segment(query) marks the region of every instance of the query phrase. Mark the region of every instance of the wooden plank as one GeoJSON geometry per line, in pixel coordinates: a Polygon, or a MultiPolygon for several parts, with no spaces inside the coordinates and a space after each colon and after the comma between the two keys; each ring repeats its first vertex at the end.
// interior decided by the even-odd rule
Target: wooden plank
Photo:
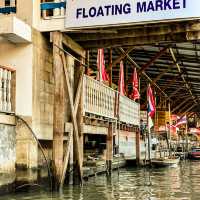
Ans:
{"type": "Polygon", "coordinates": [[[130,27],[115,29],[117,28],[103,29],[102,33],[97,30],[96,30],[91,33],[91,31],[87,30],[86,30],[84,34],[78,33],[74,34],[73,38],[74,40],[79,42],[84,41],[99,40],[112,39],[129,38],[130,37],[135,38],[143,36],[158,36],[162,35],[179,33],[198,31],[200,30],[200,23],[196,21],[189,21],[187,22],[183,22],[165,23],[161,23],[151,24],[151,26],[145,26],[147,27],[141,26],[133,26],[135,27],[128,26],[130,27]]]}
{"type": "Polygon", "coordinates": [[[72,145],[73,137],[73,127],[69,133],[69,137],[68,138],[70,139],[68,139],[66,148],[64,158],[64,162],[63,167],[62,174],[60,182],[60,189],[62,189],[63,185],[66,175],[67,168],[68,166],[70,151],[72,145]]]}
{"type": "Polygon", "coordinates": [[[63,36],[63,44],[74,51],[76,53],[82,57],[83,58],[85,58],[85,50],[77,43],[68,36],[66,34],[64,35],[63,36]]]}
{"type": "Polygon", "coordinates": [[[77,113],[78,108],[81,95],[81,91],[83,84],[84,70],[84,69],[82,66],[81,74],[79,79],[78,86],[75,99],[74,108],[75,116],[77,113]]]}
{"type": "MultiPolygon", "coordinates": [[[[195,39],[191,36],[194,36],[194,33],[189,33],[191,34],[189,38],[187,33],[178,33],[171,35],[171,33],[166,35],[146,36],[134,38],[128,38],[112,39],[100,40],[92,41],[80,42],[80,45],[84,47],[85,49],[100,48],[107,48],[114,47],[129,46],[146,45],[150,45],[158,43],[161,41],[164,42],[184,42],[189,41],[192,39],[190,38],[195,39]]],[[[199,33],[199,37],[195,37],[198,38],[200,38],[200,34],[199,33]]]]}
{"type": "Polygon", "coordinates": [[[85,133],[94,134],[107,135],[108,133],[108,128],[106,127],[101,127],[97,126],[87,125],[83,124],[82,127],[82,132],[85,133]]]}
{"type": "Polygon", "coordinates": [[[62,59],[64,72],[65,73],[65,77],[67,89],[67,91],[69,99],[70,108],[72,117],[72,121],[74,130],[74,134],[73,134],[75,142],[76,148],[77,162],[78,160],[79,177],[81,184],[83,180],[82,181],[83,176],[82,165],[81,152],[79,144],[79,132],[77,122],[76,116],[74,111],[75,111],[74,107],[72,94],[70,84],[68,72],[66,66],[66,60],[65,56],[63,52],[60,53],[62,59]]]}
{"type": "Polygon", "coordinates": [[[59,49],[54,45],[61,46],[62,44],[62,34],[58,32],[54,32],[53,35],[53,67],[55,84],[54,95],[54,100],[53,121],[53,153],[54,171],[55,185],[56,189],[58,189],[61,176],[62,176],[63,160],[63,144],[64,124],[64,117],[65,109],[64,111],[65,106],[64,101],[65,97],[64,90],[64,74],[62,65],[62,61],[59,54],[59,49]]]}

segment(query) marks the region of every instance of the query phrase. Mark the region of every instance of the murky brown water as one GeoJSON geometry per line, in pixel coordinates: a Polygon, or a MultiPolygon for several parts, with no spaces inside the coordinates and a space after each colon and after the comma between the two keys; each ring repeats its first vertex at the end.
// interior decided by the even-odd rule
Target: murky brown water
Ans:
{"type": "Polygon", "coordinates": [[[0,199],[7,200],[53,200],[119,200],[124,200],[128,199],[133,200],[159,200],[157,199],[166,200],[200,200],[200,161],[193,162],[185,161],[175,168],[151,169],[121,169],[119,175],[117,171],[113,173],[111,178],[108,178],[104,175],[99,176],[91,178],[83,184],[85,185],[81,188],[77,186],[73,187],[65,187],[62,193],[50,193],[43,191],[39,191],[30,193],[23,193],[11,195],[0,197],[0,199]]]}

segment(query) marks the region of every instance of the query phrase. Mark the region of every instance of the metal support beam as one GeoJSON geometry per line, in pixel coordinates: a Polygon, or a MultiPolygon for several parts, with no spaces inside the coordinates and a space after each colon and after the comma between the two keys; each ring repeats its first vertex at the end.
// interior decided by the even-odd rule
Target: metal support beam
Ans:
{"type": "Polygon", "coordinates": [[[193,105],[193,101],[191,101],[188,103],[179,110],[178,114],[182,114],[180,113],[184,112],[185,109],[189,107],[187,106],[189,106],[193,105]]]}
{"type": "Polygon", "coordinates": [[[120,63],[121,59],[122,60],[127,56],[128,56],[129,53],[132,52],[135,47],[132,47],[130,48],[123,53],[116,59],[112,62],[112,66],[114,66],[119,63],[120,63]]]}
{"type": "Polygon", "coordinates": [[[169,46],[165,47],[160,51],[152,58],[145,64],[142,66],[138,73],[140,76],[142,73],[143,72],[149,67],[150,67],[151,63],[152,64],[159,58],[164,54],[165,54],[168,48],[168,47],[169,46]]]}
{"type": "Polygon", "coordinates": [[[171,98],[175,96],[182,88],[183,90],[183,87],[180,87],[176,90],[170,95],[169,96],[167,99],[168,101],[170,97],[171,98]]]}
{"type": "MultiPolygon", "coordinates": [[[[166,74],[171,68],[172,67],[175,65],[170,65],[167,69],[163,70],[156,78],[152,80],[151,85],[153,85],[165,75],[163,74],[166,74]]],[[[142,93],[146,91],[146,88],[143,88],[140,93],[142,94],[142,93]]]]}
{"type": "MultiPolygon", "coordinates": [[[[127,54],[127,58],[130,63],[134,66],[139,69],[141,69],[141,67],[128,55],[127,54]]],[[[166,97],[168,97],[168,95],[162,91],[162,89],[155,83],[154,82],[154,86],[158,88],[159,91],[160,89],[160,93],[164,95],[166,97]]],[[[142,73],[147,80],[151,83],[152,83],[152,79],[144,72],[142,72],[142,73]]],[[[125,53],[124,49],[120,47],[121,48],[119,48],[121,52],[125,54],[125,53]]]]}
{"type": "Polygon", "coordinates": [[[196,105],[197,107],[197,104],[194,104],[184,112],[181,116],[182,118],[186,113],[187,115],[187,112],[191,111],[196,105]]]}
{"type": "Polygon", "coordinates": [[[181,103],[175,107],[172,111],[172,114],[174,112],[182,106],[187,102],[192,99],[190,98],[192,97],[190,97],[186,99],[181,103]]]}

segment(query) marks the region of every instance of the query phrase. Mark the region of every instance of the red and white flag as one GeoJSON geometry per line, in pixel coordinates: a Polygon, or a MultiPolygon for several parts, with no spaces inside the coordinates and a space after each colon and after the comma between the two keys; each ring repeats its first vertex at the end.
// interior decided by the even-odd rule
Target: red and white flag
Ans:
{"type": "Polygon", "coordinates": [[[175,126],[177,127],[183,124],[187,124],[187,120],[186,115],[181,118],[179,119],[178,120],[175,126]]]}
{"type": "Polygon", "coordinates": [[[155,103],[155,99],[153,93],[153,92],[150,85],[148,87],[147,93],[148,107],[148,114],[152,119],[154,117],[156,109],[155,103]]]}
{"type": "Polygon", "coordinates": [[[156,110],[155,99],[153,93],[153,92],[150,85],[149,85],[147,90],[147,94],[148,108],[148,125],[149,129],[154,125],[153,120],[153,119],[155,115],[156,110]]]}
{"type": "Polygon", "coordinates": [[[120,94],[124,96],[125,94],[125,90],[124,75],[124,70],[123,61],[121,61],[120,64],[120,73],[118,86],[118,90],[120,94]]]}
{"type": "Polygon", "coordinates": [[[134,72],[132,78],[132,84],[133,90],[131,96],[131,97],[134,101],[140,98],[140,95],[138,89],[139,86],[138,81],[137,73],[136,68],[134,68],[134,72]]]}
{"type": "Polygon", "coordinates": [[[102,81],[109,81],[109,77],[107,73],[106,72],[105,64],[104,55],[104,49],[98,49],[97,62],[98,73],[97,80],[102,81]]]}

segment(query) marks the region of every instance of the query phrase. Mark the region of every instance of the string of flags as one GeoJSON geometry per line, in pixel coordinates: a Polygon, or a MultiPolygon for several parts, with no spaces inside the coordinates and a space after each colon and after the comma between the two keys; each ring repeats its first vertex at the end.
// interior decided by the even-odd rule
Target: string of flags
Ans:
{"type": "MultiPolygon", "coordinates": [[[[98,49],[97,60],[97,70],[98,68],[97,80],[101,81],[99,82],[104,82],[109,81],[109,76],[106,71],[104,55],[104,49],[100,48],[102,49],[98,49]]],[[[135,101],[138,99],[140,99],[139,88],[139,84],[138,80],[137,71],[135,67],[132,76],[132,93],[128,96],[135,101]]],[[[119,74],[118,89],[119,93],[123,96],[125,96],[126,92],[125,91],[124,72],[124,66],[123,61],[120,61],[120,70],[119,74]]]]}
{"type": "MultiPolygon", "coordinates": [[[[100,48],[102,49],[98,49],[97,60],[97,70],[98,68],[97,80],[104,82],[110,81],[109,80],[109,76],[106,71],[105,61],[104,56],[104,49],[100,48]]],[[[156,110],[155,99],[152,88],[151,89],[150,83],[147,89],[147,106],[148,120],[149,128],[151,128],[154,124],[153,125],[153,121],[155,114],[156,110]]],[[[139,88],[139,84],[138,80],[137,71],[135,67],[134,70],[132,74],[132,80],[131,78],[132,86],[132,91],[129,97],[135,101],[138,99],[140,99],[139,88]]],[[[118,91],[120,95],[125,96],[126,94],[125,88],[124,73],[124,66],[123,61],[120,61],[119,81],[118,82],[118,91]]],[[[177,119],[177,123],[173,125],[170,125],[170,129],[172,128],[177,130],[180,125],[188,123],[187,122],[186,116],[184,116],[182,117],[177,119]]]]}

